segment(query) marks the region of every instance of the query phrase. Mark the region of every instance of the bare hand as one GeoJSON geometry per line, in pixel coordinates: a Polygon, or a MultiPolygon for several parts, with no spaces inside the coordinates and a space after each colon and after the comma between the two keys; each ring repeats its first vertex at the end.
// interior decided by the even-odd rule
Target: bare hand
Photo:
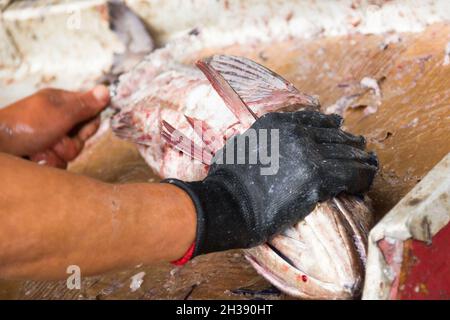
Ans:
{"type": "Polygon", "coordinates": [[[56,167],[63,168],[81,152],[85,141],[97,131],[99,123],[98,113],[105,108],[109,101],[109,93],[107,87],[99,85],[87,92],[73,92],[56,89],[43,89],[32,95],[14,103],[0,110],[0,151],[20,156],[27,156],[33,161],[56,167]]]}

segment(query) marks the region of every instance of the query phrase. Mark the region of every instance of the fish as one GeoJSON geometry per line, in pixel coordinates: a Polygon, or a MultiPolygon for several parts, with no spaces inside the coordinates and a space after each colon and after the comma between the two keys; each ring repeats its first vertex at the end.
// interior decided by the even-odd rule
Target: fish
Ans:
{"type": "MultiPolygon", "coordinates": [[[[319,110],[320,104],[317,97],[301,92],[291,83],[273,71],[247,58],[227,55],[215,55],[197,61],[195,65],[172,63],[160,68],[150,67],[146,70],[144,63],[138,66],[134,74],[124,76],[115,89],[111,104],[119,111],[112,117],[110,125],[116,136],[134,142],[148,165],[162,178],[176,178],[187,181],[201,180],[205,177],[215,154],[229,138],[248,129],[256,119],[269,112],[286,112],[304,110],[319,110]]],[[[292,226],[261,245],[244,250],[245,256],[255,270],[280,290],[291,296],[306,299],[354,299],[360,295],[363,284],[367,250],[368,233],[374,222],[369,198],[342,194],[337,197],[318,204],[312,212],[292,226]]]]}

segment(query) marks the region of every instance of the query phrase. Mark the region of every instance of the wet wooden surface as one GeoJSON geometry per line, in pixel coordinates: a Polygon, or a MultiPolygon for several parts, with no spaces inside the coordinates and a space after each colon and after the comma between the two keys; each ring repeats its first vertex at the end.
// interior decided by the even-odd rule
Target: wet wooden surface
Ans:
{"type": "MultiPolygon", "coordinates": [[[[318,95],[324,111],[344,97],[356,96],[344,111],[346,129],[354,133],[366,135],[368,146],[376,151],[381,162],[381,170],[370,193],[378,219],[391,208],[450,150],[450,65],[444,66],[444,49],[450,38],[450,25],[439,24],[431,26],[424,32],[419,34],[381,35],[356,35],[334,38],[325,38],[306,41],[292,40],[268,45],[236,46],[223,49],[221,53],[240,54],[253,58],[286,77],[303,91],[318,95]],[[379,81],[381,92],[379,97],[373,90],[362,88],[360,82],[365,76],[379,81]],[[393,43],[387,44],[387,39],[394,39],[393,43]]],[[[266,289],[271,286],[248,265],[240,251],[233,251],[199,257],[181,269],[165,264],[148,267],[142,267],[83,280],[81,290],[68,290],[64,282],[0,281],[0,298],[39,299],[223,299],[246,299],[254,297],[237,288],[266,289]],[[141,287],[133,293],[130,289],[130,277],[142,271],[146,273],[141,287]]],[[[71,167],[73,171],[111,182],[144,181],[158,180],[147,167],[132,145],[108,135],[71,167]]],[[[263,292],[255,298],[280,299],[286,296],[263,292]]],[[[198,55],[204,56],[216,52],[206,51],[198,55]]]]}

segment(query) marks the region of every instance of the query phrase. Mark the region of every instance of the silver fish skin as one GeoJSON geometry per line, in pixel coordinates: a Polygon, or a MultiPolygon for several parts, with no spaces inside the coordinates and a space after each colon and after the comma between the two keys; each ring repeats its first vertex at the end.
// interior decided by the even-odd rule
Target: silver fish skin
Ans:
{"type": "MultiPolygon", "coordinates": [[[[190,181],[205,178],[213,154],[233,134],[245,131],[255,119],[268,112],[301,110],[306,108],[319,109],[318,98],[300,92],[290,83],[274,72],[246,58],[221,55],[217,55],[197,62],[197,66],[203,74],[192,66],[173,64],[168,69],[139,71],[146,78],[141,80],[136,74],[124,78],[133,79],[134,83],[123,83],[124,90],[112,100],[121,110],[112,120],[111,124],[116,136],[135,142],[147,163],[163,178],[169,177],[190,181]],[[146,93],[133,93],[133,86],[139,87],[139,83],[145,83],[146,93]],[[189,143],[185,145],[175,142],[173,136],[181,136],[189,143]],[[208,136],[219,137],[211,151],[208,136]],[[200,133],[194,123],[200,123],[200,133]]],[[[320,204],[305,218],[264,244],[245,251],[246,257],[258,273],[284,292],[295,297],[310,299],[352,299],[359,295],[363,285],[368,233],[374,221],[367,198],[363,200],[351,196],[343,195],[320,204]]]]}

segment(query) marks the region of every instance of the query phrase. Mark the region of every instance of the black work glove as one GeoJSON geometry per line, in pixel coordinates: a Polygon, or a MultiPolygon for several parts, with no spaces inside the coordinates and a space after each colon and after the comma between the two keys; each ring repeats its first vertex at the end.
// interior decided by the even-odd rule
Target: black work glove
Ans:
{"type": "Polygon", "coordinates": [[[361,194],[369,189],[378,167],[377,159],[374,154],[365,152],[365,139],[361,136],[354,136],[339,129],[343,119],[336,115],[327,115],[311,111],[301,111],[292,113],[269,113],[260,118],[244,134],[235,136],[228,141],[223,149],[218,151],[205,179],[197,182],[185,182],[173,179],[164,180],[184,189],[191,197],[196,207],[198,219],[197,224],[197,233],[194,256],[206,253],[237,248],[247,248],[261,244],[287,227],[294,224],[311,212],[319,201],[324,201],[342,192],[361,194]],[[238,140],[257,132],[267,137],[267,144],[259,135],[256,143],[239,144],[238,140]],[[265,164],[250,162],[252,156],[272,155],[272,164],[265,164]],[[234,156],[227,158],[234,160],[234,165],[225,160],[230,150],[234,150],[234,156]],[[242,155],[246,155],[245,164],[238,164],[237,161],[242,155]],[[277,139],[275,131],[270,130],[278,128],[279,138],[277,139]],[[279,150],[275,147],[278,141],[279,150]],[[267,135],[262,129],[267,129],[267,135]],[[219,164],[221,158],[224,164],[219,164]],[[279,162],[277,169],[276,158],[279,162]]]}

